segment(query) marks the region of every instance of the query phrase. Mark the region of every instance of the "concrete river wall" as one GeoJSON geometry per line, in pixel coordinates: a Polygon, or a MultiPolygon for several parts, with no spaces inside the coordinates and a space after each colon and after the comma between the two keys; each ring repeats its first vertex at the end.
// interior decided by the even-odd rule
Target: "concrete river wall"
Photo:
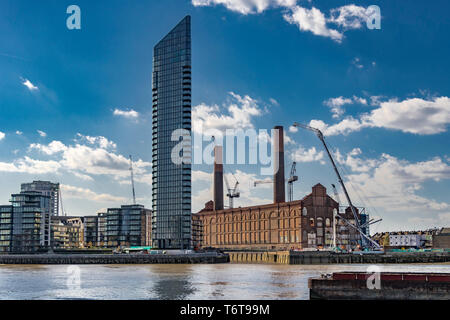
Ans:
{"type": "Polygon", "coordinates": [[[256,263],[297,264],[358,264],[413,263],[439,263],[450,262],[450,252],[445,252],[433,253],[429,252],[409,253],[390,253],[372,254],[368,253],[364,254],[347,254],[321,251],[317,252],[299,252],[278,251],[274,252],[227,252],[230,257],[230,262],[235,263],[256,263]]]}
{"type": "Polygon", "coordinates": [[[201,253],[197,254],[168,254],[164,255],[134,254],[54,254],[4,255],[0,255],[0,264],[195,264],[200,263],[204,264],[225,263],[229,262],[229,256],[225,254],[207,253],[201,253]]]}

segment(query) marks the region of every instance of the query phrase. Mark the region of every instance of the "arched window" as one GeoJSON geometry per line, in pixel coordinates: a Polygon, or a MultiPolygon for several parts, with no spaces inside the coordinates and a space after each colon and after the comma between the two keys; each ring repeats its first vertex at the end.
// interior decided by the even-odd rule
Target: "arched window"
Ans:
{"type": "Polygon", "coordinates": [[[311,218],[309,219],[310,227],[314,227],[315,225],[315,223],[314,218],[311,218]]]}
{"type": "Polygon", "coordinates": [[[330,227],[331,226],[331,222],[329,218],[326,218],[325,223],[326,227],[330,227]]]}
{"type": "Polygon", "coordinates": [[[323,221],[322,217],[318,217],[317,220],[317,227],[322,227],[323,225],[323,221]]]}
{"type": "Polygon", "coordinates": [[[307,210],[305,206],[302,211],[303,216],[306,216],[307,214],[307,210]]]}

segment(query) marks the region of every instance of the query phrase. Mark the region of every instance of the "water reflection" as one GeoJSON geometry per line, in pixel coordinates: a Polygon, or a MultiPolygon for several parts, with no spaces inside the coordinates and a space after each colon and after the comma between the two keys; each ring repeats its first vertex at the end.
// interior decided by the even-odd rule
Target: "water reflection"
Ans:
{"type": "MultiPolygon", "coordinates": [[[[365,271],[369,265],[307,265],[303,266],[223,264],[219,265],[78,265],[80,272],[80,286],[68,286],[67,265],[47,265],[43,266],[33,265],[0,265],[0,299],[182,299],[186,300],[193,299],[305,299],[309,299],[308,278],[338,271],[365,271]]],[[[450,272],[450,264],[437,264],[433,265],[381,265],[381,270],[387,272],[450,272]]]]}
{"type": "Polygon", "coordinates": [[[191,279],[193,271],[193,267],[190,265],[173,265],[168,268],[167,265],[150,265],[151,276],[154,277],[154,283],[151,292],[156,295],[155,299],[168,300],[184,300],[195,291],[191,279]]]}

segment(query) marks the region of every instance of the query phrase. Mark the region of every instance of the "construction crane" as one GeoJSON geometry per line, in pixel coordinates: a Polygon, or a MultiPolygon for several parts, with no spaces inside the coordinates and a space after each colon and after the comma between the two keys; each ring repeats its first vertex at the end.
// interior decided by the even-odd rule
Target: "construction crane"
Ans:
{"type": "MultiPolygon", "coordinates": [[[[298,181],[298,177],[296,174],[296,162],[293,162],[292,166],[291,167],[290,176],[287,181],[288,185],[288,198],[289,202],[293,201],[293,182],[298,181]]],[[[259,184],[264,184],[273,183],[275,182],[271,179],[267,179],[263,180],[258,180],[254,181],[254,187],[255,187],[259,184]]]]}
{"type": "Polygon", "coordinates": [[[293,201],[293,183],[296,181],[298,181],[298,177],[296,174],[296,164],[295,160],[292,164],[290,173],[290,177],[288,179],[288,200],[289,202],[293,201]]]}
{"type": "Polygon", "coordinates": [[[255,181],[254,182],[254,187],[255,187],[259,184],[275,183],[274,182],[273,180],[257,180],[255,181]]]}
{"type": "Polygon", "coordinates": [[[130,162],[130,168],[129,168],[131,175],[132,194],[133,198],[133,204],[136,205],[136,201],[135,190],[134,183],[133,166],[132,157],[131,155],[129,156],[130,162]]]}
{"type": "Polygon", "coordinates": [[[358,231],[362,237],[366,238],[375,248],[381,248],[376,242],[371,239],[362,231],[355,207],[353,205],[344,183],[329,149],[325,141],[324,135],[319,129],[306,125],[294,122],[293,126],[305,129],[311,131],[315,133],[322,143],[329,158],[335,172],[338,178],[338,180],[343,190],[349,206],[350,206],[352,213],[354,217],[355,225],[354,225],[346,220],[344,220],[346,223],[358,231]]]}
{"type": "Polygon", "coordinates": [[[237,198],[241,197],[240,196],[240,192],[238,191],[238,187],[239,183],[234,174],[232,174],[236,182],[233,188],[230,188],[230,186],[227,178],[225,174],[224,177],[224,178],[227,189],[228,192],[226,196],[229,198],[229,208],[233,209],[234,200],[232,199],[237,198]]]}
{"type": "MultiPolygon", "coordinates": [[[[375,219],[370,219],[370,220],[360,225],[360,229],[362,230],[365,228],[366,228],[371,225],[379,222],[383,220],[382,219],[374,220],[375,219]]],[[[332,186],[335,198],[340,205],[341,203],[340,198],[338,194],[336,186],[333,184],[330,185],[332,186]]],[[[339,210],[337,216],[342,219],[344,218],[339,215],[339,210]]],[[[334,236],[335,238],[335,234],[334,232],[334,236]]],[[[335,219],[334,221],[336,221],[335,219]]]]}

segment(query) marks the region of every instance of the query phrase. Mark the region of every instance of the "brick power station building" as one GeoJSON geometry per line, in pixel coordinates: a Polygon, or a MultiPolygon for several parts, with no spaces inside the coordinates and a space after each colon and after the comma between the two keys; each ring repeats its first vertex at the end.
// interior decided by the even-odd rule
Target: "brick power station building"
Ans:
{"type": "MultiPolygon", "coordinates": [[[[339,212],[339,203],[329,196],[325,187],[319,183],[312,187],[312,192],[302,199],[289,202],[285,202],[284,144],[282,127],[275,127],[278,131],[275,148],[275,160],[278,164],[279,169],[274,175],[273,203],[255,206],[224,209],[223,190],[223,179],[222,146],[216,146],[213,179],[213,200],[206,203],[205,208],[193,215],[193,241],[195,247],[211,247],[234,250],[285,250],[329,247],[333,245],[333,219],[334,213],[339,212]]],[[[346,225],[342,219],[336,218],[336,243],[343,249],[355,248],[360,237],[356,231],[346,225]]],[[[354,224],[352,212],[349,207],[340,215],[354,224]]],[[[362,217],[358,214],[358,218],[362,217]]]]}

